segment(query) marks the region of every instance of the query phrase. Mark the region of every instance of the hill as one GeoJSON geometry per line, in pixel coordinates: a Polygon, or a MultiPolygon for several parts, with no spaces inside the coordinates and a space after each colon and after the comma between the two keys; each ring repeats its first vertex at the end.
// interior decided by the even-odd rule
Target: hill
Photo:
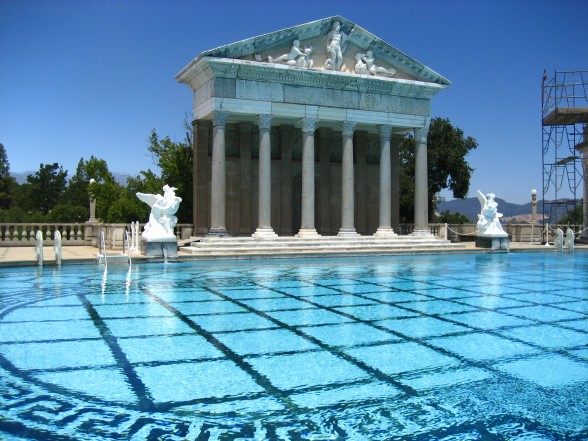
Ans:
{"type": "MultiPolygon", "coordinates": [[[[441,202],[437,207],[438,212],[448,211],[452,213],[458,212],[470,218],[472,222],[476,222],[481,209],[478,197],[473,198],[459,199],[441,202]]],[[[521,222],[525,219],[530,222],[532,211],[532,206],[531,202],[524,204],[517,204],[511,203],[499,198],[495,198],[498,205],[498,211],[504,215],[503,220],[508,222],[509,218],[518,217],[521,222]]],[[[543,201],[539,200],[537,206],[538,220],[543,211],[543,201]]]]}

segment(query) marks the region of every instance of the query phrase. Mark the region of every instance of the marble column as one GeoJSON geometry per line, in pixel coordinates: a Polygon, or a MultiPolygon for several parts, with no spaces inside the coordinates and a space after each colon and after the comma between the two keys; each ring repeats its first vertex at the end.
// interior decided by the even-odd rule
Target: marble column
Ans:
{"type": "Polygon", "coordinates": [[[208,236],[220,237],[227,236],[225,213],[226,186],[225,153],[225,128],[228,112],[220,111],[215,111],[213,117],[213,138],[212,161],[211,186],[211,227],[208,236]]]}
{"type": "Polygon", "coordinates": [[[353,143],[353,136],[356,122],[350,121],[344,121],[342,124],[342,186],[341,193],[342,197],[341,208],[341,227],[338,233],[338,237],[355,237],[360,235],[356,231],[354,221],[355,212],[354,185],[353,143]]]}
{"type": "Polygon", "coordinates": [[[302,192],[301,215],[301,227],[297,235],[298,238],[309,237],[320,237],[315,228],[315,154],[314,135],[318,121],[318,119],[310,118],[302,118],[299,123],[303,136],[302,169],[302,192]]]}
{"type": "Polygon", "coordinates": [[[392,130],[392,126],[386,125],[379,125],[380,141],[380,174],[379,197],[379,225],[374,236],[379,237],[388,237],[397,236],[392,228],[391,217],[391,203],[392,199],[391,192],[391,166],[390,145],[392,130]]]}
{"type": "Polygon", "coordinates": [[[259,196],[258,211],[258,227],[253,237],[257,239],[269,239],[277,237],[271,226],[271,143],[270,136],[272,115],[267,114],[263,114],[258,116],[259,126],[259,188],[258,192],[259,196]]]}
{"type": "Polygon", "coordinates": [[[583,142],[574,147],[580,152],[582,156],[583,176],[584,181],[583,192],[583,231],[581,235],[582,240],[588,240],[588,123],[584,127],[584,138],[583,142]]]}
{"type": "Polygon", "coordinates": [[[251,153],[252,125],[249,123],[238,123],[239,143],[240,169],[240,211],[239,209],[240,231],[240,235],[247,235],[251,234],[252,225],[251,216],[251,177],[252,173],[251,166],[251,153]]]}
{"type": "Polygon", "coordinates": [[[429,230],[428,223],[428,176],[427,153],[427,139],[429,126],[428,121],[426,126],[421,128],[415,129],[415,198],[414,221],[414,229],[412,235],[417,236],[432,236],[429,230]]]}
{"type": "Polygon", "coordinates": [[[400,155],[399,151],[400,143],[402,139],[402,135],[392,135],[391,140],[391,175],[391,226],[394,231],[400,231],[400,155]]]}
{"type": "Polygon", "coordinates": [[[210,208],[209,177],[209,152],[210,130],[211,122],[206,120],[197,120],[193,121],[193,139],[193,216],[194,230],[193,234],[197,236],[206,235],[209,231],[210,208]]]}

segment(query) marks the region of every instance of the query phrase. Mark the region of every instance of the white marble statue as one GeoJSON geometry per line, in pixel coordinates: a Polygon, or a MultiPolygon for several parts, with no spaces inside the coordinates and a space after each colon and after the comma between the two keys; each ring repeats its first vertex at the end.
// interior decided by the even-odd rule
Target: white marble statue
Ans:
{"type": "Polygon", "coordinates": [[[343,67],[343,52],[345,52],[348,35],[341,31],[341,24],[339,21],[335,21],[332,26],[332,28],[327,35],[327,59],[324,64],[325,69],[340,71],[343,67]]]}
{"type": "Polygon", "coordinates": [[[365,53],[360,53],[356,54],[355,59],[356,59],[355,72],[359,74],[370,74],[376,76],[378,75],[383,76],[394,76],[397,72],[393,69],[388,69],[387,68],[376,66],[372,50],[365,53]]]}
{"type": "Polygon", "coordinates": [[[309,67],[309,68],[313,66],[313,60],[309,57],[312,51],[312,47],[305,47],[305,50],[300,49],[300,40],[294,40],[292,47],[289,53],[280,56],[275,58],[268,56],[268,63],[284,63],[288,65],[294,66],[305,67],[309,67]]]}
{"type": "Polygon", "coordinates": [[[495,195],[492,193],[487,194],[486,196],[478,190],[477,195],[481,205],[481,212],[478,216],[478,221],[476,227],[477,235],[483,237],[508,237],[508,234],[503,229],[499,219],[503,215],[497,211],[497,204],[494,199],[495,195]]]}
{"type": "Polygon", "coordinates": [[[145,227],[142,235],[143,239],[150,241],[173,240],[176,238],[174,234],[174,228],[177,222],[177,218],[175,215],[182,199],[175,195],[176,188],[165,185],[163,187],[164,195],[147,194],[138,192],[136,194],[139,199],[148,204],[151,208],[151,212],[149,216],[149,220],[145,227]]]}

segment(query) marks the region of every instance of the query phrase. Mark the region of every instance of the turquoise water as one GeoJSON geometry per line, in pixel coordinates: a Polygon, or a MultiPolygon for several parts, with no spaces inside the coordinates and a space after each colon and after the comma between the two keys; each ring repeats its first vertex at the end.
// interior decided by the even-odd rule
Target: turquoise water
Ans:
{"type": "Polygon", "coordinates": [[[0,269],[0,439],[75,440],[122,439],[163,440],[588,440],[588,253],[565,255],[555,253],[415,256],[319,260],[149,264],[104,268],[97,265],[0,269]]]}

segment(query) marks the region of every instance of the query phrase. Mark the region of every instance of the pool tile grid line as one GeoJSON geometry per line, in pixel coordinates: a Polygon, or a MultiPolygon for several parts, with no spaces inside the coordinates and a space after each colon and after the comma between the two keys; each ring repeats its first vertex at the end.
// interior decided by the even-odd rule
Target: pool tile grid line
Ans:
{"type": "MultiPolygon", "coordinates": [[[[503,371],[498,371],[493,366],[493,362],[485,362],[478,360],[473,360],[432,344],[421,339],[415,339],[398,332],[391,331],[390,329],[378,326],[371,321],[357,319],[356,317],[338,311],[334,308],[324,307],[318,304],[314,305],[335,312],[371,326],[377,329],[383,330],[406,340],[414,342],[436,352],[458,360],[464,365],[493,372],[494,374],[509,375],[503,371]]],[[[349,356],[346,352],[342,352],[339,348],[328,345],[308,335],[302,331],[300,334],[296,328],[283,323],[282,325],[319,345],[328,351],[335,354],[344,359],[348,360],[357,364],[359,362],[359,366],[380,380],[388,383],[402,390],[409,396],[415,396],[417,392],[405,384],[400,382],[396,377],[392,378],[385,373],[368,365],[364,365],[362,361],[349,356]]],[[[252,311],[265,315],[263,311],[255,311],[253,308],[252,311]]],[[[511,357],[506,357],[503,361],[508,361],[511,357]]],[[[526,342],[521,344],[529,346],[526,342]]],[[[383,345],[373,345],[377,347],[383,345]]],[[[504,338],[502,335],[498,338],[504,338]]],[[[310,303],[314,303],[307,300],[310,303]]]]}
{"type": "MultiPolygon", "coordinates": [[[[545,353],[546,352],[556,353],[576,360],[577,361],[584,361],[579,357],[573,356],[562,350],[547,349],[542,346],[533,344],[526,341],[510,337],[506,338],[514,343],[530,346],[545,353]]],[[[432,349],[436,350],[443,349],[435,345],[429,345],[426,341],[427,339],[415,339],[400,332],[397,335],[408,340],[413,340],[421,344],[424,344],[432,349]]],[[[469,326],[469,328],[476,333],[483,334],[490,334],[502,339],[506,337],[499,333],[486,329],[469,326]]],[[[381,329],[389,331],[391,330],[388,328],[381,328],[373,323],[373,321],[356,320],[381,329]]],[[[422,313],[421,315],[443,320],[448,316],[430,315],[422,313]]],[[[448,318],[447,321],[453,323],[463,326],[468,326],[460,322],[457,322],[448,318]]],[[[476,367],[482,367],[493,370],[492,365],[485,365],[476,367]]],[[[448,350],[447,355],[454,356],[457,354],[448,350]]],[[[504,327],[499,329],[505,329],[516,328],[519,326],[514,326],[510,327],[504,327]]],[[[460,361],[471,363],[471,359],[464,359],[460,361]]],[[[339,310],[332,308],[324,308],[327,309],[332,309],[334,313],[339,310]]],[[[397,304],[390,304],[395,306],[402,306],[397,304]]],[[[463,334],[469,334],[469,332],[464,331],[463,334]]],[[[361,294],[354,294],[357,296],[361,297],[361,294]]],[[[352,317],[355,319],[355,316],[349,316],[352,317]]],[[[459,333],[454,334],[459,336],[459,333]]],[[[586,333],[587,337],[588,340],[588,333],[586,333]]],[[[434,338],[433,337],[429,337],[428,339],[434,338]]],[[[554,322],[547,322],[552,324],[554,322]]],[[[387,302],[381,302],[384,303],[391,303],[387,302]]],[[[317,304],[316,306],[321,306],[317,304]]]]}
{"type": "Polygon", "coordinates": [[[355,317],[354,318],[355,320],[355,317]]]}
{"type": "Polygon", "coordinates": [[[141,409],[147,411],[151,411],[155,410],[154,400],[149,391],[129,361],[125,353],[117,342],[116,338],[111,332],[107,325],[100,316],[98,312],[91,303],[87,300],[83,294],[79,294],[80,300],[98,329],[103,339],[106,343],[116,361],[117,366],[121,369],[131,388],[138,400],[138,404],[141,409]]]}
{"type": "MultiPolygon", "coordinates": [[[[304,338],[329,353],[334,354],[346,361],[358,367],[380,381],[388,383],[410,395],[415,395],[416,391],[412,390],[384,373],[374,369],[362,362],[351,357],[345,353],[301,331],[295,327],[281,321],[262,311],[257,310],[249,306],[222,294],[221,292],[217,292],[212,288],[209,289],[213,292],[225,299],[236,303],[252,312],[261,316],[264,318],[273,322],[281,328],[286,329],[304,338]]],[[[315,305],[311,302],[307,302],[320,308],[327,309],[318,304],[315,305]]],[[[296,298],[294,295],[290,297],[296,298]]]]}
{"type": "Polygon", "coordinates": [[[160,298],[154,293],[147,288],[143,288],[143,292],[172,313],[184,323],[194,330],[199,335],[203,337],[216,348],[222,352],[225,356],[245,372],[270,395],[278,399],[282,404],[291,409],[295,409],[296,405],[279,389],[274,386],[267,377],[257,372],[252,366],[236,353],[210,333],[200,326],[189,317],[183,314],[171,305],[160,298]]]}

